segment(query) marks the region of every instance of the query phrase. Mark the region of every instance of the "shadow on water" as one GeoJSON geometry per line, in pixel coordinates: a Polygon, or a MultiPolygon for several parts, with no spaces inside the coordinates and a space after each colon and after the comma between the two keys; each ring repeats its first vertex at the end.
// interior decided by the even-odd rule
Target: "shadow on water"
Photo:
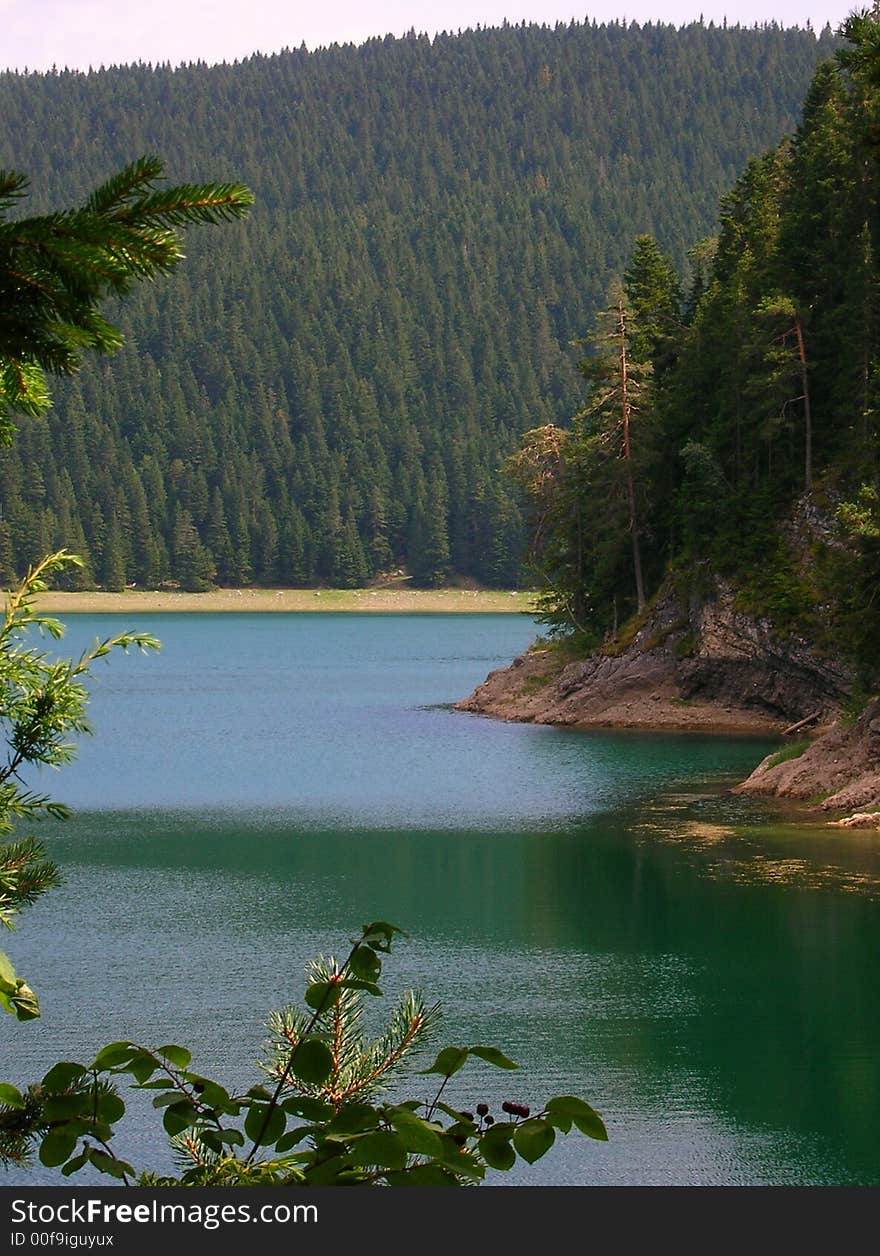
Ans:
{"type": "MultiPolygon", "coordinates": [[[[256,1050],[264,1011],[300,992],[302,964],[317,950],[340,949],[362,920],[390,916],[410,933],[389,970],[390,980],[419,985],[447,1008],[443,1040],[488,1040],[506,1047],[525,1068],[516,1094],[530,1102],[547,1093],[584,1093],[608,1117],[613,1136],[608,1148],[565,1143],[539,1171],[546,1181],[876,1182],[877,1053],[880,1015],[874,995],[878,905],[878,844],[851,839],[847,858],[825,864],[826,836],[770,822],[740,800],[702,796],[671,802],[672,814],[654,806],[623,809],[546,831],[298,830],[276,815],[272,825],[159,813],[82,815],[55,846],[69,878],[66,893],[36,909],[27,930],[27,970],[53,974],[42,984],[56,1028],[91,1047],[109,1037],[166,1035],[209,1044],[213,1064],[238,1079],[256,1050]],[[810,875],[767,876],[767,868],[781,863],[806,867],[810,875]],[[137,973],[137,1006],[132,1008],[132,973],[137,973]],[[99,903],[100,936],[91,929],[99,903]]],[[[461,1100],[506,1097],[492,1075],[461,1100]]]]}

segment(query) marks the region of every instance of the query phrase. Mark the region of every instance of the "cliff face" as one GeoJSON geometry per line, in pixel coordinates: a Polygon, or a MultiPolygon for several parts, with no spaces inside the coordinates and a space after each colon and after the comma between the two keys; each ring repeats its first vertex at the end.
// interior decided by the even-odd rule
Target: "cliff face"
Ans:
{"type": "Polygon", "coordinates": [[[517,658],[510,667],[493,672],[472,694],[457,705],[459,709],[507,719],[576,726],[733,731],[779,731],[808,716],[816,726],[826,725],[833,719],[849,678],[844,668],[819,657],[803,640],[775,638],[768,622],[753,619],[737,611],[731,589],[720,587],[714,600],[686,608],[672,596],[660,597],[627,646],[612,653],[599,651],[580,661],[566,660],[558,649],[535,650],[517,658]]]}

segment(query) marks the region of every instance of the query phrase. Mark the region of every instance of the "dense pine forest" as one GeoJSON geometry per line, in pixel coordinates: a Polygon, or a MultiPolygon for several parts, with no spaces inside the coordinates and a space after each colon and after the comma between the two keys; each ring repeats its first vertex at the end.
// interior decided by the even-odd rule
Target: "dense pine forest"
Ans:
{"type": "Polygon", "coordinates": [[[530,500],[533,563],[545,589],[544,611],[552,625],[582,634],[587,644],[621,639],[647,620],[650,596],[675,591],[682,606],[710,595],[720,576],[736,591],[738,609],[770,620],[775,629],[852,660],[857,685],[875,684],[880,666],[880,234],[880,18],[866,13],[847,20],[847,42],[814,73],[795,133],[751,162],[721,201],[718,234],[694,248],[691,281],[683,284],[672,258],[648,234],[637,238],[620,283],[611,286],[580,363],[586,401],[569,431],[547,424],[528,433],[510,467],[530,500]]]}
{"type": "Polygon", "coordinates": [[[862,128],[848,136],[852,90],[840,69],[821,70],[799,138],[753,165],[724,203],[719,251],[687,260],[692,244],[715,228],[718,200],[752,158],[793,128],[812,74],[838,45],[831,32],[576,23],[551,28],[526,25],[285,53],[224,66],[150,67],[0,76],[2,164],[31,176],[31,194],[20,213],[67,207],[140,153],[159,153],[172,179],[243,179],[257,196],[249,221],[191,238],[181,272],[109,311],[128,337],[124,350],[53,386],[55,409],[20,422],[16,441],[0,452],[0,583],[61,544],[86,557],[70,587],[332,583],[350,587],[400,568],[427,585],[456,575],[498,585],[519,579],[523,532],[520,488],[498,470],[527,430],[569,424],[585,394],[576,366],[584,339],[638,235],[650,235],[691,286],[688,301],[670,307],[689,330],[682,340],[655,328],[642,347],[669,402],[638,485],[649,583],[684,534],[714,544],[713,479],[732,495],[728,527],[792,495],[803,405],[787,402],[794,358],[786,321],[803,327],[815,381],[815,475],[839,451],[839,413],[867,413],[864,323],[840,297],[841,284],[874,310],[867,258],[875,240],[858,205],[829,240],[827,218],[869,147],[862,128]],[[818,203],[803,198],[800,179],[829,157],[818,203]],[[679,510],[683,466],[705,489],[679,510]],[[776,280],[781,249],[799,259],[792,279],[776,280]],[[758,301],[790,301],[767,311],[757,332],[749,321],[758,301]],[[769,222],[784,199],[789,236],[778,238],[769,222]],[[845,343],[851,348],[845,381],[833,369],[845,343]],[[811,249],[823,238],[822,266],[811,264],[811,249]],[[766,390],[755,363],[773,378],[766,390]]]}

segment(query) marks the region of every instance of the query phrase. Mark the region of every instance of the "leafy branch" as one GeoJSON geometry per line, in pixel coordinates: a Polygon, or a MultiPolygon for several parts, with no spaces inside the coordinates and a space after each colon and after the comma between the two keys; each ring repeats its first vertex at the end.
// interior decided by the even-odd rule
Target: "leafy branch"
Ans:
{"type": "MultiPolygon", "coordinates": [[[[0,734],[5,744],[5,758],[0,760],[0,836],[11,834],[15,823],[47,817],[66,818],[68,809],[48,796],[30,789],[21,774],[30,766],[60,767],[76,755],[70,735],[87,733],[91,730],[85,715],[89,697],[86,685],[93,663],[119,649],[156,650],[160,643],[146,633],[126,632],[96,642],[76,660],[58,660],[31,644],[33,631],[60,640],[65,629],[58,621],[36,609],[35,598],[47,589],[50,576],[81,563],[81,559],[61,549],[30,568],[20,585],[9,594],[0,624],[0,734]]],[[[15,915],[60,881],[58,871],[34,837],[0,842],[0,922],[12,929],[15,915]]],[[[40,1016],[35,992],[16,973],[10,959],[0,951],[0,1006],[23,1020],[40,1016]]]]}
{"type": "MultiPolygon", "coordinates": [[[[337,1093],[341,1059],[333,1053],[333,1012],[357,1023],[357,999],[382,995],[377,980],[398,928],[383,921],[366,925],[341,966],[310,965],[301,1030],[273,1067],[278,1078],[272,1092],[257,1084],[240,1096],[191,1069],[190,1050],[173,1044],[152,1049],[130,1042],[114,1042],[100,1050],[91,1065],[58,1062],[40,1082],[22,1091],[9,1084],[0,1085],[0,1159],[19,1164],[35,1146],[41,1162],[69,1177],[88,1164],[126,1184],[177,1185],[459,1185],[481,1183],[489,1169],[507,1171],[520,1159],[531,1165],[549,1150],[558,1135],[576,1129],[591,1139],[606,1140],[605,1124],[588,1103],[574,1096],[555,1096],[534,1112],[526,1105],[506,1099],[501,1105],[503,1119],[495,1120],[487,1103],[479,1103],[474,1114],[441,1101],[453,1079],[471,1059],[508,1071],[518,1067],[498,1049],[481,1045],[443,1048],[423,1074],[441,1079],[433,1100],[407,1099],[393,1104],[372,1097],[380,1079],[375,1058],[349,1026],[343,1027],[357,1047],[347,1059],[363,1084],[357,1089],[349,1075],[348,1094],[337,1093]],[[125,1077],[135,1089],[155,1091],[153,1102],[181,1166],[177,1176],[158,1176],[145,1168],[139,1171],[112,1151],[112,1140],[126,1109],[116,1084],[125,1077]]],[[[412,1029],[401,1037],[399,1024],[391,1036],[378,1040],[398,1066],[420,1035],[412,1029]]]]}

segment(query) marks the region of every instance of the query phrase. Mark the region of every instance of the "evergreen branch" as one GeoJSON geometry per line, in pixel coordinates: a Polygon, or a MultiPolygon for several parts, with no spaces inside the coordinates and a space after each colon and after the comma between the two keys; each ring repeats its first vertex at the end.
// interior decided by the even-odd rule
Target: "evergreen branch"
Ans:
{"type": "Polygon", "coordinates": [[[154,218],[170,226],[183,226],[195,223],[215,224],[241,218],[254,201],[253,193],[244,185],[239,183],[210,183],[202,185],[186,184],[170,189],[164,189],[138,199],[111,215],[114,221],[131,223],[137,225],[147,224],[154,218]]]}
{"type": "Polygon", "coordinates": [[[125,202],[138,190],[164,175],[164,165],[158,157],[153,155],[146,155],[137,159],[95,189],[84,206],[89,214],[104,215],[125,202]]]}
{"type": "MultiPolygon", "coordinates": [[[[321,1000],[307,1024],[303,1034],[291,1051],[279,1078],[266,1110],[263,1120],[249,1152],[244,1161],[245,1165],[250,1165],[260,1145],[273,1113],[277,1107],[281,1094],[295,1063],[296,1057],[303,1042],[310,1035],[329,1005],[333,988],[333,983],[328,982],[321,1000]]],[[[349,969],[355,953],[361,944],[360,938],[352,946],[347,958],[339,971],[339,980],[342,980],[349,969]]]]}

